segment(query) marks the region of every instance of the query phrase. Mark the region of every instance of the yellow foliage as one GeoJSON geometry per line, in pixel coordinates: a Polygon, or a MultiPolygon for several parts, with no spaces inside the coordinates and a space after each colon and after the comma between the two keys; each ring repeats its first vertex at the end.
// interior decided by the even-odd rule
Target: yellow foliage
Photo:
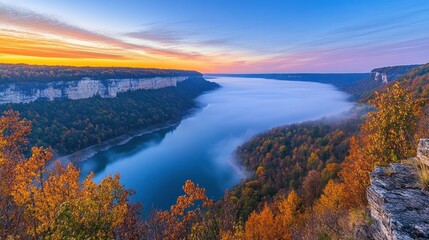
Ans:
{"type": "Polygon", "coordinates": [[[31,147],[31,157],[25,158],[24,153],[27,142],[25,138],[29,132],[31,125],[27,120],[19,120],[19,115],[14,112],[7,112],[5,117],[0,118],[0,154],[1,159],[0,172],[1,179],[0,184],[0,210],[7,208],[10,216],[0,219],[0,238],[6,238],[12,236],[19,238],[50,239],[63,239],[67,238],[84,239],[114,239],[113,229],[124,221],[127,213],[129,192],[119,183],[119,175],[105,178],[97,185],[92,179],[92,173],[81,183],[79,179],[79,170],[71,164],[65,167],[55,161],[53,168],[47,165],[53,156],[50,149],[39,147],[31,147]]]}
{"type": "Polygon", "coordinates": [[[258,213],[254,211],[246,222],[244,235],[245,239],[258,239],[262,240],[277,239],[292,239],[292,227],[300,222],[301,208],[302,201],[298,196],[295,191],[292,190],[287,197],[274,204],[274,211],[266,204],[261,212],[258,213]]]}
{"type": "MultiPolygon", "coordinates": [[[[187,180],[182,188],[185,194],[177,198],[176,204],[170,207],[170,211],[162,211],[156,213],[156,222],[165,227],[161,234],[162,239],[183,239],[192,233],[192,230],[197,231],[197,229],[192,229],[193,224],[192,224],[195,219],[200,212],[201,208],[195,204],[200,201],[202,207],[206,208],[212,205],[213,201],[207,197],[205,193],[205,189],[200,187],[189,180],[187,180]]],[[[198,227],[196,224],[194,227],[198,227]]]]}
{"type": "Polygon", "coordinates": [[[331,211],[335,212],[336,211],[344,208],[345,207],[344,196],[346,191],[345,184],[343,183],[337,183],[332,180],[330,180],[323,190],[323,193],[317,202],[315,206],[315,207],[316,212],[322,213],[326,211],[331,211]]]}

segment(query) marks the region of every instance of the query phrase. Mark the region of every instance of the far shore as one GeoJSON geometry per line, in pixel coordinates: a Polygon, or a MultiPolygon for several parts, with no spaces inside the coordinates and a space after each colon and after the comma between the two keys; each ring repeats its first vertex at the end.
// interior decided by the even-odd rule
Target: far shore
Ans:
{"type": "Polygon", "coordinates": [[[110,139],[98,144],[96,144],[80,150],[71,154],[61,156],[57,154],[54,156],[53,160],[62,163],[62,164],[75,163],[81,162],[87,160],[102,151],[106,151],[112,147],[119,145],[122,145],[127,143],[134,138],[137,137],[155,132],[161,130],[180,125],[181,120],[174,120],[159,124],[153,125],[140,130],[135,130],[117,137],[110,139]]]}
{"type": "MultiPolygon", "coordinates": [[[[134,138],[137,137],[155,132],[172,127],[178,126],[181,122],[184,119],[195,114],[195,112],[202,110],[204,106],[196,100],[194,107],[186,111],[180,118],[167,121],[163,123],[152,125],[142,129],[138,130],[133,130],[127,133],[104,141],[98,144],[93,145],[70,154],[66,155],[61,155],[57,153],[54,154],[53,162],[57,161],[63,164],[74,163],[78,163],[87,160],[95,155],[100,152],[105,151],[113,147],[118,145],[122,145],[127,143],[134,138]]],[[[211,91],[204,91],[204,93],[211,91]]]]}

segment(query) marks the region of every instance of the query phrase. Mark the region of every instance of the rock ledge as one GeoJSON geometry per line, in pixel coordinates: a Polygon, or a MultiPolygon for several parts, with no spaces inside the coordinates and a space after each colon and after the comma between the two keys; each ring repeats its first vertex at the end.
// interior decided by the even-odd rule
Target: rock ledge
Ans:
{"type": "Polygon", "coordinates": [[[376,167],[374,172],[370,174],[371,185],[367,190],[367,196],[372,218],[374,220],[373,227],[373,235],[375,239],[429,239],[429,193],[420,189],[416,168],[413,165],[393,163],[390,167],[376,167]]]}

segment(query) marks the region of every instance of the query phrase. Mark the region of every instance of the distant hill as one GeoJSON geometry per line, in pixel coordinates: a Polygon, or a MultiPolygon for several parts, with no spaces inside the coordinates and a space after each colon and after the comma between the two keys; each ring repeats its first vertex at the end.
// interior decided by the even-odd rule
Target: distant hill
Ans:
{"type": "Polygon", "coordinates": [[[380,88],[388,83],[399,79],[407,73],[414,69],[418,68],[423,65],[404,65],[402,66],[392,66],[374,69],[369,73],[339,73],[323,74],[325,73],[307,74],[300,73],[294,74],[282,74],[278,73],[274,74],[210,74],[206,76],[219,76],[253,78],[261,78],[292,81],[297,81],[316,82],[333,85],[339,89],[351,95],[351,99],[354,100],[365,101],[376,89],[380,88]]]}
{"type": "MultiPolygon", "coordinates": [[[[429,63],[426,64],[412,69],[405,74],[398,78],[398,81],[405,86],[409,88],[409,89],[415,98],[421,98],[428,99],[429,101],[429,63]]],[[[393,83],[389,83],[388,86],[389,86],[393,83]]]]}
{"type": "Polygon", "coordinates": [[[316,82],[321,83],[330,84],[335,86],[341,90],[345,90],[354,86],[360,81],[369,77],[369,73],[332,73],[328,74],[322,73],[300,73],[290,74],[275,73],[271,74],[210,74],[206,76],[219,76],[253,78],[261,78],[281,80],[294,81],[316,82]]]}
{"type": "Polygon", "coordinates": [[[16,64],[0,64],[0,83],[34,82],[72,81],[79,80],[83,78],[88,78],[100,80],[111,79],[129,79],[131,78],[136,79],[140,78],[163,77],[192,76],[202,76],[201,73],[194,71],[167,69],[143,68],[110,67],[83,67],[61,66],[48,66],[38,65],[16,64]]]}
{"type": "Polygon", "coordinates": [[[390,82],[393,82],[399,79],[405,74],[412,70],[423,65],[403,65],[401,66],[392,66],[380,68],[373,69],[370,73],[368,77],[363,79],[355,84],[348,86],[343,90],[347,92],[352,95],[353,100],[366,101],[373,92],[375,90],[382,87],[390,82]]]}

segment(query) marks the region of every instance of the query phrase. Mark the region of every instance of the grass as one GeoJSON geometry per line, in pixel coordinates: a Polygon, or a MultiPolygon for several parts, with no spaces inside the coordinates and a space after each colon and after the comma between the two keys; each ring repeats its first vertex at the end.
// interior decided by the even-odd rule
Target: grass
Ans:
{"type": "Polygon", "coordinates": [[[425,164],[421,162],[419,162],[418,167],[418,173],[420,184],[423,190],[429,190],[429,167],[425,164]]]}
{"type": "Polygon", "coordinates": [[[396,173],[396,171],[390,167],[388,167],[384,169],[383,172],[384,175],[390,176],[396,173]]]}

